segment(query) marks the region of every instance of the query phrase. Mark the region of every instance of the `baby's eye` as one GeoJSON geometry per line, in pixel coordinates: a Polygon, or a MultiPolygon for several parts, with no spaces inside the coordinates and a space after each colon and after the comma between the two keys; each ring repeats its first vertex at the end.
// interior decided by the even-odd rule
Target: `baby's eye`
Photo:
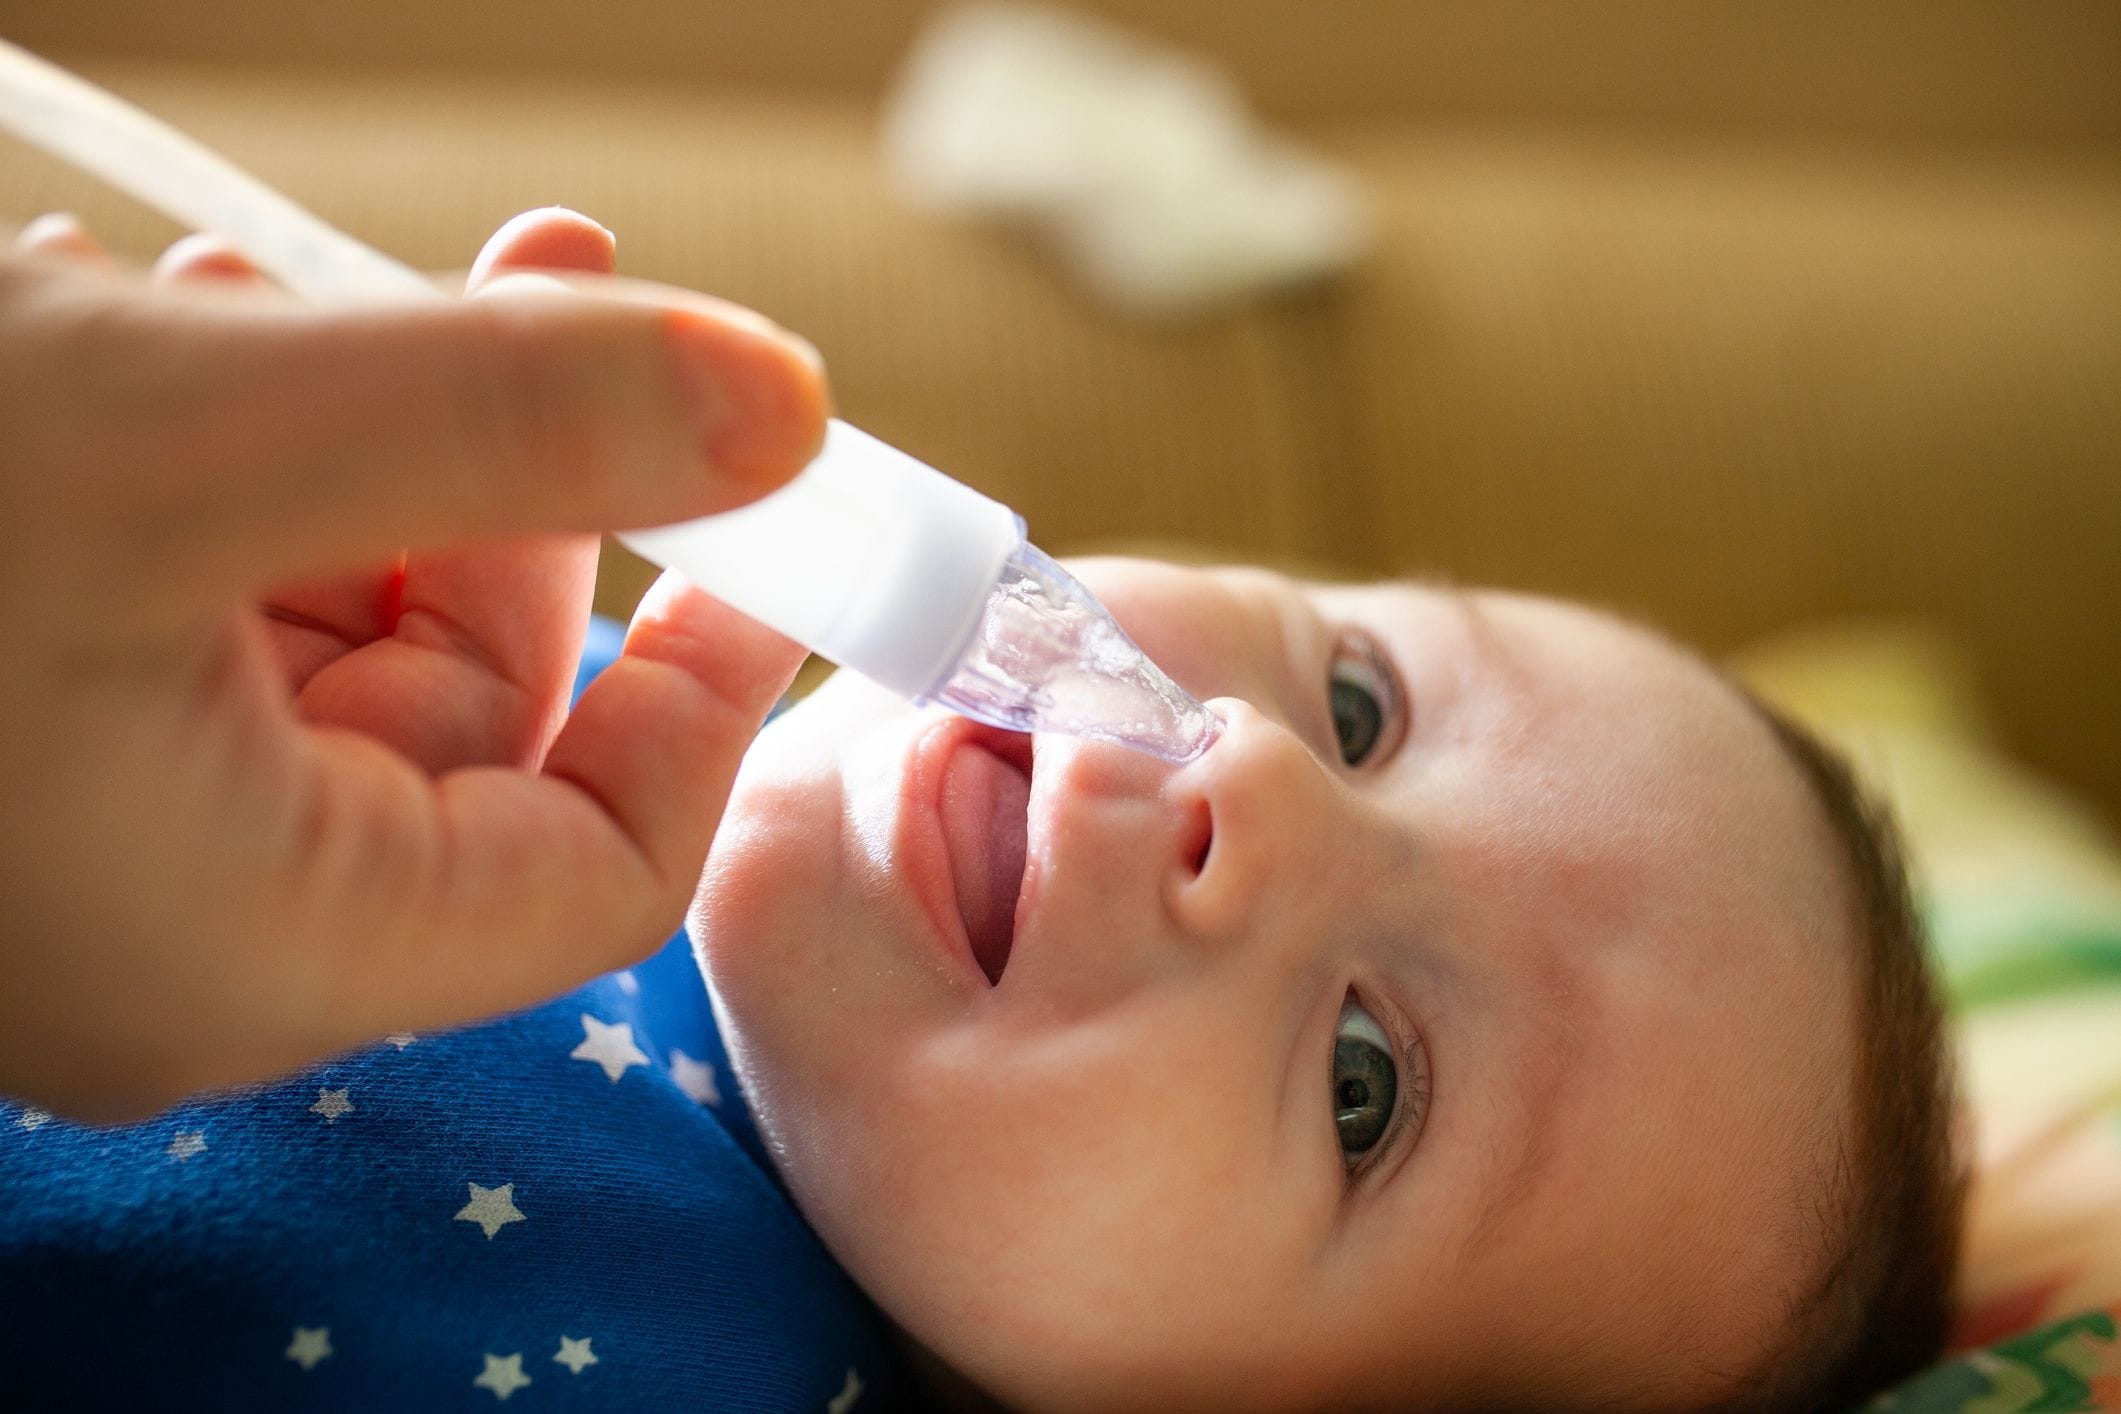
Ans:
{"type": "Polygon", "coordinates": [[[1344,1161],[1352,1170],[1383,1138],[1393,1117],[1398,1088],[1397,1071],[1390,1039],[1376,1019],[1352,998],[1343,1004],[1337,1025],[1331,1073],[1332,1101],[1344,1161]]]}
{"type": "Polygon", "coordinates": [[[1402,697],[1397,677],[1382,649],[1364,633],[1347,631],[1337,646],[1328,674],[1328,697],[1340,758],[1349,767],[1361,766],[1395,744],[1403,716],[1402,697]]]}

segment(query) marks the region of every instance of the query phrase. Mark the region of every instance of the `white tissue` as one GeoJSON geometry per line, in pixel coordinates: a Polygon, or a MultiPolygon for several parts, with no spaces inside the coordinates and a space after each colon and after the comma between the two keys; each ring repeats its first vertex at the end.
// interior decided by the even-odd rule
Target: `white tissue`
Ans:
{"type": "Polygon", "coordinates": [[[1090,291],[1134,313],[1167,316],[1196,312],[1272,286],[1319,278],[1356,260],[1370,243],[1368,214],[1355,183],[1323,160],[1260,130],[1229,78],[1203,60],[1146,42],[1093,18],[1033,5],[979,4],[945,12],[918,40],[886,108],[884,148],[893,175],[909,197],[937,209],[1030,221],[1042,229],[1090,291]]]}

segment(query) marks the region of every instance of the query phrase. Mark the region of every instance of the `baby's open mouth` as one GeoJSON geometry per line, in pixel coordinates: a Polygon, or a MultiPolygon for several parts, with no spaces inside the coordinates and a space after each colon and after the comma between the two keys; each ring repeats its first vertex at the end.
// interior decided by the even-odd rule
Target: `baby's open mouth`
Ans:
{"type": "Polygon", "coordinates": [[[941,825],[952,873],[957,907],[964,921],[974,956],[991,984],[998,984],[1012,947],[1017,905],[1025,870],[1032,763],[1032,737],[1023,734],[986,730],[969,737],[952,756],[945,771],[941,794],[941,825]]]}

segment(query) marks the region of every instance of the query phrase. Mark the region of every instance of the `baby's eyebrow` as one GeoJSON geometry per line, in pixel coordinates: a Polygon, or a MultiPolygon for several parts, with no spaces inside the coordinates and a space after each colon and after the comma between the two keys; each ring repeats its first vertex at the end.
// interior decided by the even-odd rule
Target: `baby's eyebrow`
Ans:
{"type": "Polygon", "coordinates": [[[1514,665],[1516,661],[1504,631],[1475,592],[1453,583],[1437,586],[1463,622],[1469,636],[1491,660],[1507,665],[1514,665]]]}
{"type": "Polygon", "coordinates": [[[1381,587],[1435,596],[1443,599],[1465,623],[1471,635],[1492,641],[1496,634],[1495,626],[1478,599],[1476,591],[1441,573],[1421,572],[1396,576],[1383,582],[1381,587]]]}
{"type": "Polygon", "coordinates": [[[1522,683],[1526,676],[1522,660],[1509,640],[1509,636],[1483,602],[1479,593],[1442,574],[1425,572],[1402,575],[1383,582],[1380,587],[1439,597],[1460,622],[1480,664],[1498,669],[1507,677],[1522,683]]]}
{"type": "MultiPolygon", "coordinates": [[[[1513,1108],[1518,1117],[1514,1135],[1495,1148],[1479,1184],[1485,1198],[1458,1256],[1461,1268],[1469,1266],[1520,1206],[1537,1190],[1537,1180],[1551,1159],[1555,1115],[1580,1068],[1582,1037],[1577,1025],[1564,1024],[1534,1065],[1525,1067],[1519,1082],[1520,1104],[1513,1108]]],[[[1556,998],[1565,1015],[1573,1015],[1570,1001],[1556,998]]]]}
{"type": "Polygon", "coordinates": [[[1485,1198],[1460,1254],[1460,1268],[1470,1265],[1533,1190],[1535,1177],[1545,1165],[1552,1129],[1544,1122],[1551,1103],[1551,1094],[1544,1094],[1535,1099],[1535,1112],[1530,1115],[1507,1152],[1498,1152],[1480,1183],[1485,1198]]]}
{"type": "Polygon", "coordinates": [[[1456,598],[1465,598],[1468,592],[1450,576],[1435,572],[1415,572],[1395,576],[1383,582],[1383,587],[1422,593],[1433,594],[1456,598]]]}

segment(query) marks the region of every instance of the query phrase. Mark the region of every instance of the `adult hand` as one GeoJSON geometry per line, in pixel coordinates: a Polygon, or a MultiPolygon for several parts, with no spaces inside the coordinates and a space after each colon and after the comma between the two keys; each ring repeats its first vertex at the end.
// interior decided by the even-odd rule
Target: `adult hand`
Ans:
{"type": "Polygon", "coordinates": [[[387,1032],[432,1028],[529,1004],[652,950],[681,921],[745,744],[800,662],[801,650],[701,593],[666,580],[637,614],[622,658],[566,713],[602,528],[659,523],[725,509],[773,489],[804,465],[821,441],[826,397],[814,353],[752,314],[682,291],[593,277],[562,291],[528,267],[609,276],[612,238],[586,217],[546,210],[511,221],[478,257],[469,300],[323,313],[279,297],[230,251],[193,237],[164,255],[154,288],[120,277],[68,221],[36,222],[0,269],[0,839],[0,1090],[88,1119],[135,1116],[203,1088],[262,1078],[387,1032]]]}

